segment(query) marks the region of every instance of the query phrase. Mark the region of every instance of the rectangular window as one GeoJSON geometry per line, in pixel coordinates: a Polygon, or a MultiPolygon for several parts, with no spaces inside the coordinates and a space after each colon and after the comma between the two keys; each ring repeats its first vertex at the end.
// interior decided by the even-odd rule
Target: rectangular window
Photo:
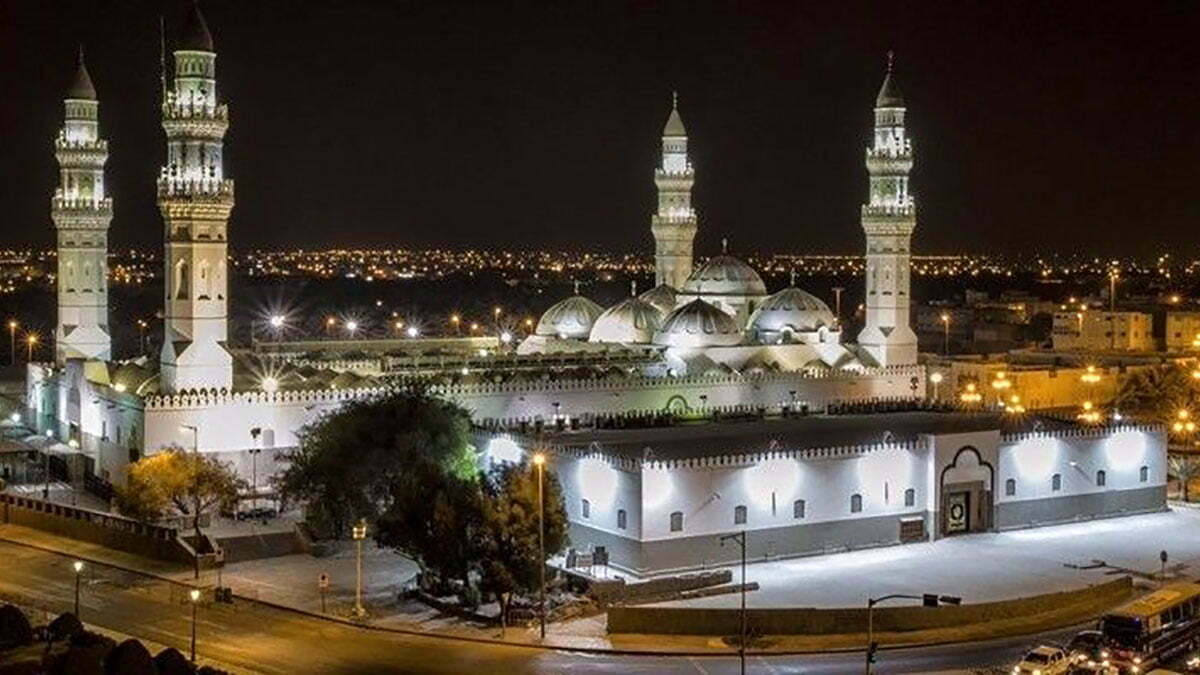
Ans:
{"type": "Polygon", "coordinates": [[[1141,466],[1139,473],[1139,482],[1148,482],[1148,466],[1141,466]]]}
{"type": "Polygon", "coordinates": [[[915,504],[915,489],[911,488],[905,489],[904,498],[904,505],[907,507],[913,507],[915,504]]]}
{"type": "Polygon", "coordinates": [[[743,505],[739,505],[735,507],[734,514],[734,525],[742,525],[746,523],[747,519],[747,508],[743,505]]]}
{"type": "Polygon", "coordinates": [[[674,512],[670,514],[670,532],[680,532],[683,528],[683,516],[682,512],[674,512]]]}
{"type": "Polygon", "coordinates": [[[620,509],[617,513],[617,528],[623,530],[627,528],[627,514],[624,509],[620,509]]]}
{"type": "Polygon", "coordinates": [[[1016,484],[1015,479],[1009,479],[1005,480],[1005,496],[1015,496],[1016,492],[1016,484]]]}
{"type": "Polygon", "coordinates": [[[793,505],[793,515],[794,519],[801,519],[805,518],[806,505],[805,500],[801,499],[795,501],[793,505]]]}
{"type": "Polygon", "coordinates": [[[582,517],[586,519],[586,518],[590,518],[590,503],[588,499],[583,499],[581,506],[582,517]]]}
{"type": "Polygon", "coordinates": [[[1101,487],[1106,486],[1106,472],[1103,470],[1099,470],[1096,475],[1096,485],[1101,487]]]}
{"type": "Polygon", "coordinates": [[[1061,491],[1062,481],[1061,474],[1054,474],[1052,477],[1052,491],[1061,491]]]}
{"type": "Polygon", "coordinates": [[[851,513],[860,513],[862,510],[862,496],[859,494],[855,494],[851,496],[850,505],[850,509],[851,513]]]}

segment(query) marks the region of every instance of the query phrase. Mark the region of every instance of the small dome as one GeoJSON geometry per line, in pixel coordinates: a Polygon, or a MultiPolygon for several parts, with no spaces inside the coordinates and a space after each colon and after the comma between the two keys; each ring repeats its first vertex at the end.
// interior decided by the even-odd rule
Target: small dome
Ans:
{"type": "Polygon", "coordinates": [[[193,1],[184,18],[184,22],[180,32],[177,48],[180,51],[191,51],[214,52],[212,36],[200,11],[197,3],[193,1]]]}
{"type": "Polygon", "coordinates": [[[551,306],[541,317],[535,331],[536,335],[566,338],[587,339],[595,321],[603,312],[603,307],[581,295],[573,295],[551,306]]]}
{"type": "Polygon", "coordinates": [[[900,88],[894,77],[894,53],[889,51],[888,58],[887,71],[883,82],[877,96],[875,106],[877,108],[904,108],[905,104],[900,88]]]}
{"type": "Polygon", "coordinates": [[[703,266],[693,272],[684,285],[682,291],[687,294],[706,295],[766,295],[765,285],[759,274],[743,261],[728,255],[721,255],[708,260],[703,266]]]}
{"type": "Polygon", "coordinates": [[[636,297],[630,297],[606,310],[596,319],[590,333],[590,341],[595,342],[624,343],[650,343],[659,327],[662,316],[658,309],[649,303],[636,297]]]}
{"type": "Polygon", "coordinates": [[[836,323],[834,315],[829,308],[822,300],[803,290],[795,287],[788,287],[770,296],[751,316],[749,322],[749,330],[758,337],[762,337],[787,332],[808,332],[817,330],[822,327],[831,327],[836,323]]]}
{"type": "Polygon", "coordinates": [[[639,299],[649,304],[657,309],[662,317],[664,317],[672,312],[676,307],[676,290],[667,284],[661,284],[640,295],[639,299]]]}
{"type": "Polygon", "coordinates": [[[677,309],[667,316],[659,330],[655,335],[654,343],[680,348],[693,348],[738,345],[741,341],[741,333],[735,320],[720,309],[702,300],[697,299],[677,309]]]}

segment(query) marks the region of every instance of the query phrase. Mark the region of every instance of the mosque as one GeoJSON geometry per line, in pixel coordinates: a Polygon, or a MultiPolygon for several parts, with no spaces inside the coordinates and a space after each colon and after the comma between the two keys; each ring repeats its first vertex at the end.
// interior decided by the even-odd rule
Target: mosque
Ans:
{"type": "Polygon", "coordinates": [[[174,78],[164,89],[161,109],[168,154],[156,186],[164,227],[164,339],[158,359],[114,359],[108,325],[107,236],[113,206],[103,184],[107,146],[98,124],[98,97],[81,55],[65,100],[65,123],[54,145],[62,176],[51,205],[58,247],[56,360],[28,366],[26,420],[50,452],[71,453],[94,478],[120,485],[130,463],[167,448],[182,447],[216,455],[248,479],[276,472],[303,427],[350,400],[378,395],[395,379],[418,375],[469,410],[478,426],[481,461],[516,461],[536,445],[555,454],[550,464],[563,482],[576,545],[607,547],[616,565],[643,571],[697,567],[733,555],[712,548],[711,534],[734,527],[772,532],[759,556],[783,556],[918,540],[926,537],[1161,509],[1165,506],[1165,438],[1156,428],[1006,428],[994,417],[898,413],[845,419],[831,414],[857,402],[922,402],[927,382],[910,322],[910,242],[917,211],[907,184],[913,153],[905,128],[906,107],[890,60],[875,105],[873,145],[865,152],[871,195],[861,214],[866,243],[865,326],[852,342],[826,302],[792,284],[772,293],[752,267],[725,252],[696,267],[692,251],[698,218],[690,202],[694,176],[683,119],[673,103],[663,132],[661,165],[653,172],[660,199],[652,218],[657,286],[605,309],[577,292],[546,310],[532,335],[514,347],[490,338],[435,338],[407,341],[411,354],[359,341],[353,358],[329,351],[313,357],[313,343],[277,344],[268,351],[236,347],[228,341],[228,220],[235,203],[233,181],[224,175],[222,155],[230,115],[218,92],[214,40],[198,8],[192,5],[174,47],[174,78]],[[692,420],[694,425],[644,431],[643,420],[692,420]]]}

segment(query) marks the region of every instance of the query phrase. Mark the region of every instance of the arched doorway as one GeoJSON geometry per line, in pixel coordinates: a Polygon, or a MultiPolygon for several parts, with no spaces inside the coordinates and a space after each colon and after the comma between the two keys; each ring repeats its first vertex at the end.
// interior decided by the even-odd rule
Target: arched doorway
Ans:
{"type": "Polygon", "coordinates": [[[994,467],[984,460],[977,448],[965,445],[957,451],[952,462],[942,470],[939,483],[940,516],[939,531],[942,536],[988,531],[992,525],[994,482],[994,467]]]}

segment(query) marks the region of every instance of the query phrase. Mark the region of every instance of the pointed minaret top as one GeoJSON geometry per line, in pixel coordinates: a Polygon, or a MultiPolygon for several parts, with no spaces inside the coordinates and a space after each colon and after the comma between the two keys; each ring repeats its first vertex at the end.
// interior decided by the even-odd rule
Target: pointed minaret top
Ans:
{"type": "Polygon", "coordinates": [[[686,137],[686,130],[679,114],[677,105],[678,95],[676,91],[673,91],[672,109],[663,130],[663,137],[686,137]]]}
{"type": "Polygon", "coordinates": [[[790,271],[790,287],[795,287],[796,283],[796,271],[793,267],[790,271]]]}
{"type": "Polygon", "coordinates": [[[192,1],[189,8],[186,12],[179,37],[178,49],[184,51],[192,51],[215,52],[212,37],[197,2],[192,1]]]}
{"type": "Polygon", "coordinates": [[[66,93],[66,98],[80,100],[96,100],[96,92],[93,84],[84,62],[83,51],[82,44],[78,49],[76,71],[73,80],[66,93]]]}
{"type": "Polygon", "coordinates": [[[888,51],[887,69],[884,80],[877,96],[875,108],[903,108],[905,105],[902,94],[894,76],[894,51],[888,51]]]}
{"type": "Polygon", "coordinates": [[[636,297],[637,295],[637,280],[631,280],[631,296],[636,297]]]}
{"type": "Polygon", "coordinates": [[[580,291],[580,283],[577,279],[575,280],[574,281],[574,293],[575,295],[579,295],[580,291]]]}

